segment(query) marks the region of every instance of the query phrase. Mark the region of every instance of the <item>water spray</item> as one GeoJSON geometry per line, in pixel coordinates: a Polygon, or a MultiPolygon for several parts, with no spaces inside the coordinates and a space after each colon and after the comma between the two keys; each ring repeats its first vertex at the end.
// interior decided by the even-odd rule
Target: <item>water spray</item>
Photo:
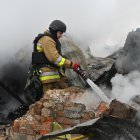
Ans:
{"type": "Polygon", "coordinates": [[[103,100],[102,101],[108,104],[110,103],[110,101],[103,91],[92,81],[89,77],[81,68],[80,66],[77,71],[77,72],[84,80],[92,89],[94,92],[95,93],[96,93],[99,98],[103,100]]]}

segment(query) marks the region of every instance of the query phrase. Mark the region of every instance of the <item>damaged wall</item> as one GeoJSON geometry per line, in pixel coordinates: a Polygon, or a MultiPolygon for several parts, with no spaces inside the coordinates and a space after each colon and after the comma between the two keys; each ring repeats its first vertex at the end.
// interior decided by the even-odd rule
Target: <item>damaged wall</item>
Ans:
{"type": "MultiPolygon", "coordinates": [[[[13,126],[11,131],[13,131],[13,138],[18,137],[16,138],[20,138],[23,134],[23,140],[28,140],[27,136],[37,137],[38,136],[47,134],[50,132],[63,129],[70,128],[84,122],[86,122],[93,119],[99,117],[103,116],[101,117],[107,116],[108,120],[104,126],[104,124],[98,126],[98,129],[95,123],[95,126],[91,129],[96,130],[100,130],[105,126],[110,128],[111,127],[114,134],[113,128],[114,130],[116,125],[116,124],[109,119],[109,116],[115,117],[114,119],[118,121],[117,125],[121,125],[122,123],[123,122],[123,126],[126,130],[128,125],[129,124],[121,120],[122,119],[128,120],[130,121],[134,116],[136,112],[136,110],[131,107],[117,101],[116,100],[112,101],[108,109],[107,105],[105,109],[105,103],[101,103],[97,108],[96,110],[88,110],[86,105],[81,103],[76,103],[74,100],[81,98],[85,93],[85,91],[75,87],[59,90],[52,90],[46,91],[45,95],[37,102],[29,107],[29,111],[24,115],[22,117],[18,118],[14,121],[13,126]]],[[[91,109],[93,105],[94,107],[94,103],[91,103],[91,109]]],[[[108,133],[107,131],[103,130],[103,132],[108,133]]],[[[103,134],[99,132],[98,132],[101,136],[103,134]]],[[[134,134],[134,131],[130,132],[134,134]]],[[[103,135],[104,139],[106,136],[103,135]]],[[[96,137],[99,139],[99,136],[96,137]]],[[[82,134],[83,130],[81,130],[82,134]]]]}
{"type": "Polygon", "coordinates": [[[60,124],[63,129],[68,128],[76,125],[91,119],[93,119],[95,118],[95,114],[93,111],[89,111],[87,110],[85,105],[84,104],[72,102],[72,100],[81,96],[84,94],[84,91],[78,88],[73,87],[62,90],[51,90],[47,91],[42,99],[29,107],[29,111],[22,117],[15,120],[13,128],[15,132],[22,133],[30,135],[39,135],[48,133],[52,131],[52,123],[55,122],[60,124]],[[31,132],[32,129],[32,134],[31,132]]]}

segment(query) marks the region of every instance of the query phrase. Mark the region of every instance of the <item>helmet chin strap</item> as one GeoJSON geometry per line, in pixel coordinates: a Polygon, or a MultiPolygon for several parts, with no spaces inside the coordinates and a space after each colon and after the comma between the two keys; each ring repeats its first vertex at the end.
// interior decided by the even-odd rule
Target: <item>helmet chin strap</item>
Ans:
{"type": "Polygon", "coordinates": [[[57,39],[58,39],[57,36],[57,31],[50,28],[49,29],[49,30],[52,36],[56,38],[57,39]]]}

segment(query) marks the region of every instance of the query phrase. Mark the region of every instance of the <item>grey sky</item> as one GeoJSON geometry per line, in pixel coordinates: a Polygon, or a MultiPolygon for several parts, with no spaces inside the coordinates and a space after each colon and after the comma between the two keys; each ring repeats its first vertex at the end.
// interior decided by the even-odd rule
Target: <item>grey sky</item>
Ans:
{"type": "MultiPolygon", "coordinates": [[[[1,36],[0,41],[1,45],[0,50],[0,56],[12,55],[16,52],[22,47],[27,46],[27,45],[32,47],[32,42],[34,38],[37,34],[46,30],[51,21],[55,19],[59,19],[64,21],[67,25],[68,29],[67,32],[71,35],[77,40],[86,45],[90,45],[90,49],[91,48],[94,55],[104,56],[107,53],[103,50],[106,45],[111,46],[119,44],[120,46],[124,43],[126,36],[128,32],[134,30],[138,27],[140,27],[140,0],[0,0],[0,18],[1,16],[0,28],[1,36]]],[[[114,48],[112,47],[108,48],[110,49],[114,48]]]]}

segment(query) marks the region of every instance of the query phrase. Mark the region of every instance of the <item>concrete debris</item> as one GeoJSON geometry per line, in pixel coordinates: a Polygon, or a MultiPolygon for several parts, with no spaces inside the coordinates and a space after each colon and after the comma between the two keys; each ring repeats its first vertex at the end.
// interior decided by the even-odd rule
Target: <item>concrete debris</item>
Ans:
{"type": "Polygon", "coordinates": [[[131,120],[135,116],[137,111],[135,110],[137,109],[132,108],[132,107],[127,105],[127,104],[122,103],[116,100],[113,100],[110,104],[108,109],[100,115],[102,116],[106,115],[104,116],[112,116],[116,118],[124,119],[131,120]]]}

